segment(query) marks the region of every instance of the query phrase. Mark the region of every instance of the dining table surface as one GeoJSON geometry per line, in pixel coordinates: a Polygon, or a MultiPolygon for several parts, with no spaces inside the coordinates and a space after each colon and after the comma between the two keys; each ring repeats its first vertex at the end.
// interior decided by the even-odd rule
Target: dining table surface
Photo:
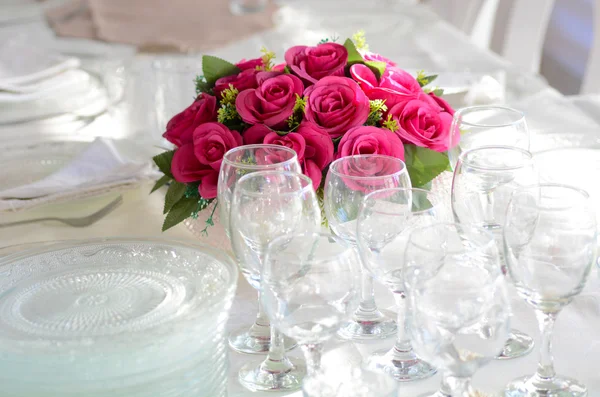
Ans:
{"type": "MultiPolygon", "coordinates": [[[[597,148],[600,143],[600,98],[568,98],[549,86],[542,77],[516,68],[500,56],[473,44],[465,34],[443,20],[425,5],[403,0],[287,0],[280,0],[273,27],[207,53],[232,61],[257,57],[262,46],[276,53],[278,60],[282,60],[285,49],[293,45],[304,44],[313,45],[326,38],[343,40],[360,29],[364,30],[370,49],[395,61],[399,67],[409,70],[423,70],[443,76],[497,76],[503,88],[502,102],[524,111],[531,134],[531,150],[534,154],[567,146],[597,148]]],[[[198,237],[182,224],[162,233],[164,190],[149,195],[153,183],[147,182],[125,191],[67,202],[50,204],[13,214],[0,213],[0,223],[47,216],[75,217],[90,213],[122,194],[123,204],[91,226],[79,228],[51,221],[0,228],[0,255],[29,247],[35,242],[114,237],[154,237],[190,241],[213,245],[219,231],[209,232],[208,237],[198,237]]],[[[60,127],[38,123],[0,126],[0,148],[27,139],[43,140],[70,135],[79,139],[100,136],[133,139],[147,151],[165,144],[156,125],[152,60],[174,55],[138,52],[131,61],[124,99],[108,112],[81,126],[56,133],[60,127]]],[[[588,386],[590,396],[600,396],[600,282],[598,267],[594,266],[586,287],[561,313],[557,320],[553,344],[557,372],[580,380],[588,386]]],[[[473,382],[476,388],[487,393],[500,393],[504,385],[516,377],[535,373],[537,358],[537,345],[532,353],[517,359],[491,362],[477,372],[473,382]]],[[[336,339],[327,343],[324,366],[359,364],[364,357],[374,350],[393,346],[394,338],[363,343],[351,343],[336,339]]],[[[257,292],[240,276],[235,301],[231,310],[228,328],[233,329],[252,322],[257,311],[257,292]]],[[[23,22],[0,26],[0,38],[25,33],[29,40],[40,42],[60,41],[41,16],[23,22]]],[[[230,397],[286,395],[300,396],[302,392],[286,393],[252,393],[244,389],[236,380],[237,369],[248,362],[260,360],[262,356],[244,355],[229,351],[230,379],[228,391],[230,397]]],[[[512,326],[540,340],[533,310],[512,290],[512,326]]],[[[430,379],[400,384],[400,396],[416,396],[435,391],[440,381],[440,373],[430,379]]],[[[395,302],[386,288],[378,284],[376,288],[377,303],[393,316],[395,302]]],[[[589,186],[598,185],[597,175],[584,164],[580,164],[582,174],[589,173],[589,186]]],[[[301,357],[300,349],[295,349],[289,355],[301,357]]],[[[565,170],[564,181],[568,183],[571,176],[565,170]]],[[[460,98],[453,103],[460,107],[460,98]]],[[[104,43],[108,47],[121,45],[104,43]]]]}

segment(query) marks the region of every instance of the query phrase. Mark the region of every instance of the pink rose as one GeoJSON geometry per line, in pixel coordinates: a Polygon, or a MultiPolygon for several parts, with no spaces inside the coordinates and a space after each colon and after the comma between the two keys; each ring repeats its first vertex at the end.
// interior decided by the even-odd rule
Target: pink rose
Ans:
{"type": "Polygon", "coordinates": [[[275,129],[283,128],[287,126],[287,119],[292,115],[297,96],[302,95],[304,88],[300,79],[292,75],[275,72],[260,72],[257,76],[259,86],[255,89],[250,89],[240,92],[236,99],[236,107],[243,121],[250,124],[264,124],[275,129]]]}
{"type": "Polygon", "coordinates": [[[176,181],[183,183],[197,182],[213,171],[211,168],[207,167],[200,163],[194,153],[195,149],[193,143],[188,143],[183,145],[175,151],[171,165],[171,171],[176,181]]]}
{"type": "Polygon", "coordinates": [[[441,111],[441,107],[437,107],[428,102],[417,99],[397,104],[388,111],[392,118],[398,123],[399,129],[396,133],[404,142],[411,143],[421,147],[425,147],[440,152],[448,150],[450,138],[450,128],[452,121],[452,115],[446,111],[441,111]]]}
{"type": "Polygon", "coordinates": [[[229,130],[225,125],[215,122],[200,125],[193,133],[194,153],[200,164],[207,166],[218,172],[220,168],[223,157],[228,150],[243,144],[241,135],[236,131],[229,130]]]}
{"type": "Polygon", "coordinates": [[[264,67],[263,59],[261,58],[257,58],[248,60],[243,59],[238,63],[235,65],[241,70],[239,71],[250,70],[256,70],[260,68],[264,67]]]}
{"type": "Polygon", "coordinates": [[[402,172],[405,168],[404,162],[404,148],[400,139],[390,131],[371,126],[360,126],[352,129],[341,140],[338,148],[337,161],[330,166],[330,171],[342,176],[343,183],[350,189],[366,192],[388,187],[396,187],[398,180],[405,177],[402,172]],[[389,178],[369,178],[369,177],[389,176],[389,178]]]}
{"type": "Polygon", "coordinates": [[[258,86],[257,77],[258,71],[254,69],[247,69],[235,75],[227,76],[219,79],[215,82],[215,86],[213,89],[214,93],[217,98],[221,99],[221,93],[226,89],[228,89],[230,84],[235,88],[239,90],[240,92],[247,89],[255,88],[258,86]]]}
{"type": "Polygon", "coordinates": [[[391,67],[387,67],[383,75],[378,82],[376,75],[367,65],[355,64],[350,69],[350,73],[353,79],[357,81],[370,100],[384,100],[388,110],[396,104],[417,98],[424,94],[417,80],[408,73],[400,69],[391,67]]]}
{"type": "Polygon", "coordinates": [[[358,126],[364,124],[369,116],[370,108],[369,100],[358,84],[351,79],[344,77],[330,76],[322,79],[306,90],[306,95],[308,96],[305,116],[306,120],[311,122],[321,127],[333,138],[341,136],[352,127],[358,126]]]}
{"type": "Polygon", "coordinates": [[[280,135],[276,132],[272,132],[265,136],[263,143],[265,144],[269,144],[282,146],[290,148],[294,150],[298,158],[301,163],[304,158],[306,143],[304,137],[296,133],[288,133],[285,135],[280,135]]]}
{"type": "Polygon", "coordinates": [[[404,160],[404,148],[402,142],[398,136],[388,130],[370,126],[358,126],[348,131],[342,138],[339,144],[338,149],[337,158],[365,154],[377,154],[389,156],[404,160]]]}
{"type": "Polygon", "coordinates": [[[261,124],[257,124],[250,127],[244,132],[243,136],[244,144],[247,145],[258,144],[262,144],[264,140],[265,136],[274,131],[265,125],[261,124]]]}
{"type": "Polygon", "coordinates": [[[272,67],[271,71],[283,72],[285,71],[286,63],[280,63],[282,64],[278,64],[272,67]]]}
{"type": "Polygon", "coordinates": [[[383,62],[389,67],[393,67],[397,66],[397,64],[389,59],[381,55],[376,53],[367,52],[363,54],[363,58],[367,61],[383,62]]]}
{"type": "Polygon", "coordinates": [[[207,199],[216,198],[218,194],[218,183],[219,171],[214,171],[214,170],[205,176],[201,179],[200,184],[198,188],[199,193],[203,198],[207,199]]]}
{"type": "Polygon", "coordinates": [[[334,146],[332,140],[326,132],[316,125],[308,122],[303,122],[299,127],[296,134],[302,136],[306,144],[304,152],[304,158],[302,163],[303,173],[310,177],[313,183],[315,190],[320,186],[322,178],[322,171],[332,162],[334,155],[334,146]]]}
{"type": "Polygon", "coordinates": [[[217,114],[216,110],[217,102],[216,97],[203,93],[196,98],[196,99],[190,106],[180,113],[174,116],[167,124],[166,131],[163,135],[165,139],[179,147],[187,143],[191,143],[193,132],[200,124],[217,120],[217,114]]]}
{"type": "Polygon", "coordinates": [[[430,99],[430,102],[440,107],[442,112],[446,112],[453,116],[455,112],[454,110],[447,101],[442,98],[437,96],[432,92],[430,92],[427,98],[430,99]]]}
{"type": "Polygon", "coordinates": [[[315,47],[301,46],[296,46],[287,50],[285,54],[285,60],[291,71],[303,80],[307,85],[316,83],[319,80],[327,76],[343,76],[345,67],[348,59],[348,52],[344,46],[334,43],[324,43],[315,47]]]}
{"type": "Polygon", "coordinates": [[[271,144],[289,147],[295,151],[302,168],[303,173],[312,179],[313,185],[316,189],[320,186],[322,175],[322,171],[333,159],[334,147],[331,139],[327,133],[314,124],[307,122],[303,122],[299,127],[297,131],[281,136],[266,126],[262,125],[254,125],[244,132],[244,144],[271,144]]]}

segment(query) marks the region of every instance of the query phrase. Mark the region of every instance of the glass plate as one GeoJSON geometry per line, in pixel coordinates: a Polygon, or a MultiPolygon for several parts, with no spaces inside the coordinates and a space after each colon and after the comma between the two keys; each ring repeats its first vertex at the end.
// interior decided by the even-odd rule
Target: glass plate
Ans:
{"type": "Polygon", "coordinates": [[[228,256],[203,246],[160,240],[107,239],[82,242],[65,242],[7,256],[0,260],[0,381],[3,386],[3,396],[35,395],[39,397],[59,395],[127,396],[200,395],[209,390],[216,396],[223,395],[227,377],[226,366],[226,349],[223,336],[237,281],[237,268],[228,256]]]}

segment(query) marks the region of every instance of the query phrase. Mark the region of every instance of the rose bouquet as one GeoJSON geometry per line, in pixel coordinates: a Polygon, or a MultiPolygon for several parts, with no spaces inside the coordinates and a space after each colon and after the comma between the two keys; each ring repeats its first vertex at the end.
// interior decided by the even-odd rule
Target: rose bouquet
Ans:
{"type": "MultiPolygon", "coordinates": [[[[285,64],[273,65],[274,54],[264,49],[262,57],[233,64],[212,56],[202,57],[202,75],[196,79],[197,97],[189,107],[173,117],[167,124],[164,137],[176,147],[153,158],[164,175],[156,184],[153,191],[169,183],[165,201],[163,231],[205,209],[215,213],[218,175],[224,153],[240,145],[261,143],[287,146],[295,150],[304,173],[311,178],[315,189],[319,191],[329,164],[336,158],[358,154],[379,154],[397,157],[405,161],[413,186],[424,187],[449,166],[447,154],[453,110],[441,96],[441,90],[427,88],[435,78],[420,72],[416,77],[398,68],[396,64],[383,56],[369,52],[361,33],[341,44],[326,39],[315,46],[295,46],[285,52],[285,64]]],[[[212,225],[212,216],[206,222],[212,225]]]]}

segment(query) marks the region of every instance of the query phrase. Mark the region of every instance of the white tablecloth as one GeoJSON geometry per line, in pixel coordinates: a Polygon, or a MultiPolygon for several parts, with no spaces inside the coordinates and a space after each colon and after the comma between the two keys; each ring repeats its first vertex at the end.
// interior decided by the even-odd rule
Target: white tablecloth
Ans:
{"type": "MultiPolygon", "coordinates": [[[[232,61],[257,56],[258,49],[263,45],[279,54],[277,59],[282,59],[284,49],[294,44],[309,44],[334,35],[344,38],[361,28],[365,30],[371,49],[397,61],[400,67],[440,72],[507,72],[507,99],[511,104],[524,110],[533,135],[532,150],[541,150],[549,146],[544,136],[559,131],[576,131],[600,135],[600,105],[581,97],[579,101],[567,100],[538,77],[521,73],[496,55],[477,48],[463,35],[421,6],[412,6],[403,1],[379,0],[373,2],[340,0],[289,0],[281,10],[279,25],[272,30],[230,45],[212,53],[232,61]],[[373,10],[374,4],[381,6],[373,10]]],[[[190,240],[195,238],[181,225],[161,235],[163,197],[160,192],[149,196],[150,184],[124,194],[125,203],[113,213],[90,227],[77,229],[54,223],[44,223],[0,229],[0,247],[35,241],[113,236],[157,236],[190,240]]],[[[595,269],[586,289],[559,317],[555,332],[554,347],[557,371],[583,381],[589,386],[590,396],[600,396],[600,280],[595,269]]],[[[152,77],[149,65],[152,57],[145,55],[136,58],[125,101],[121,106],[83,128],[77,127],[78,135],[105,135],[109,133],[135,138],[147,144],[156,142],[160,135],[155,126],[152,77]]],[[[503,385],[519,375],[532,374],[536,367],[537,354],[533,353],[523,358],[501,362],[493,362],[478,372],[474,385],[488,392],[500,391],[503,385]]],[[[390,347],[394,338],[376,343],[354,344],[331,341],[324,362],[359,362],[362,356],[377,348],[390,347]]],[[[230,329],[251,322],[256,312],[256,294],[244,280],[240,280],[237,297],[231,313],[230,329]]],[[[59,205],[33,210],[18,217],[35,217],[50,213],[57,215],[85,214],[107,202],[110,196],[67,205],[59,205]]],[[[514,327],[537,337],[538,333],[532,310],[513,293],[514,327]]],[[[274,395],[265,393],[249,393],[238,384],[235,377],[238,368],[246,362],[259,360],[258,356],[246,356],[231,352],[231,379],[229,393],[231,397],[274,395]]],[[[43,21],[35,21],[24,25],[0,28],[0,36],[20,31],[42,40],[55,40],[43,21]]],[[[440,375],[425,381],[401,384],[402,396],[410,396],[436,389],[440,375]]],[[[23,133],[32,126],[0,127],[0,145],[9,141],[23,139],[23,133]]],[[[381,308],[393,307],[392,299],[384,287],[378,286],[378,300],[381,308]]],[[[44,129],[40,130],[40,137],[58,133],[44,129]]],[[[2,221],[18,219],[1,215],[2,221]]],[[[290,354],[300,356],[298,349],[290,354]]]]}

